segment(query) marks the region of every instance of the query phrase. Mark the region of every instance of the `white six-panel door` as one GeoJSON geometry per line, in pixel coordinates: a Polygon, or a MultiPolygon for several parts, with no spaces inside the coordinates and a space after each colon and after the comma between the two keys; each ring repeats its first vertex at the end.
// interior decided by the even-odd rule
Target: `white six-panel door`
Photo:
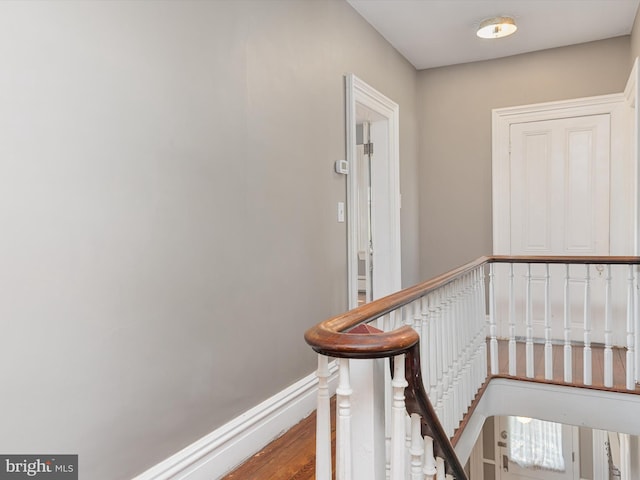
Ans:
{"type": "MultiPolygon", "coordinates": [[[[512,124],[510,131],[510,225],[511,255],[608,255],[610,232],[610,114],[601,114],[512,124]]],[[[544,338],[544,306],[545,266],[532,266],[531,287],[536,295],[532,311],[533,337],[544,338]]],[[[571,285],[572,339],[582,339],[582,315],[584,280],[587,272],[580,268],[573,268],[571,285]]],[[[551,266],[552,325],[562,325],[564,285],[566,273],[562,266],[551,266]]],[[[516,313],[521,320],[525,314],[525,279],[527,272],[525,265],[517,265],[514,269],[516,313]]],[[[506,308],[507,290],[502,288],[503,295],[499,295],[498,300],[502,312],[506,308]]],[[[519,336],[525,336],[524,325],[516,330],[519,336]]],[[[604,298],[593,297],[594,303],[604,303],[604,298]]],[[[590,282],[603,282],[605,278],[592,278],[590,282]]],[[[594,310],[601,310],[594,304],[594,310]]],[[[503,327],[503,335],[508,334],[503,327]]]]}
{"type": "Polygon", "coordinates": [[[511,155],[510,161],[511,221],[511,255],[609,255],[610,118],[608,114],[512,124],[510,133],[511,155]]]}

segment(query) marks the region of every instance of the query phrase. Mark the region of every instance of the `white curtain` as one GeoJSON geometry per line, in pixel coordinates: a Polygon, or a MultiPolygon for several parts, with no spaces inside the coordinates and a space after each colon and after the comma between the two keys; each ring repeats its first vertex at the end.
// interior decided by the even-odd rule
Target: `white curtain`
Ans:
{"type": "Polygon", "coordinates": [[[561,472],[566,470],[562,449],[562,425],[557,423],[518,417],[509,417],[509,459],[524,468],[542,469],[561,472]]]}

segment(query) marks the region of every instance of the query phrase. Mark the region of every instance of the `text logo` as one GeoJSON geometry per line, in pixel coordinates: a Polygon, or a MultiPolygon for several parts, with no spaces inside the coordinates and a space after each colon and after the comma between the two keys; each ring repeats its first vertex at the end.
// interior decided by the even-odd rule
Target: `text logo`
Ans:
{"type": "Polygon", "coordinates": [[[32,479],[53,480],[78,480],[78,455],[0,455],[0,480],[28,480],[32,479]]]}

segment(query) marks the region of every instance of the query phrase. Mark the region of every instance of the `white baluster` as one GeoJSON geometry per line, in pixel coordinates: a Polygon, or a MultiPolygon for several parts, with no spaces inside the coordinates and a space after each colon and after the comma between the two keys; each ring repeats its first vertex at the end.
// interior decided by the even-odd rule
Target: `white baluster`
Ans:
{"type": "Polygon", "coordinates": [[[418,299],[413,301],[411,305],[413,310],[413,327],[419,335],[422,342],[422,333],[423,335],[422,326],[422,315],[420,299],[418,299]]]}
{"type": "Polygon", "coordinates": [[[424,296],[419,299],[420,317],[421,321],[420,326],[421,333],[420,351],[421,369],[425,391],[431,396],[430,388],[431,382],[430,375],[428,351],[430,339],[429,327],[430,317],[429,319],[428,301],[426,296],[424,296]]]}
{"type": "Polygon", "coordinates": [[[461,321],[463,317],[462,310],[462,280],[459,279],[454,282],[453,287],[454,291],[452,299],[453,303],[452,307],[451,322],[453,337],[453,381],[451,409],[453,413],[451,419],[454,430],[458,424],[458,418],[460,415],[460,402],[462,395],[462,364],[460,342],[463,336],[461,321]]]}
{"type": "Polygon", "coordinates": [[[436,457],[436,479],[439,480],[445,480],[445,466],[444,459],[440,457],[436,457]]]}
{"type": "Polygon", "coordinates": [[[590,272],[590,265],[586,264],[585,267],[586,272],[585,277],[584,290],[584,338],[583,361],[583,383],[586,385],[592,385],[592,360],[591,337],[591,295],[590,272]]]}
{"type": "Polygon", "coordinates": [[[553,354],[552,339],[551,316],[550,293],[550,264],[545,264],[545,290],[544,294],[545,310],[544,314],[545,330],[545,379],[549,380],[553,380],[553,354]]]}
{"type": "Polygon", "coordinates": [[[486,333],[486,326],[487,322],[486,311],[485,277],[485,267],[482,266],[478,268],[480,273],[479,298],[479,309],[478,313],[479,315],[478,322],[480,330],[479,340],[480,350],[481,348],[480,357],[481,367],[478,372],[477,387],[479,388],[484,382],[487,376],[488,367],[486,333]]]}
{"type": "Polygon", "coordinates": [[[394,310],[389,313],[390,329],[394,330],[400,327],[400,324],[402,320],[401,317],[401,311],[395,310],[394,310]]]}
{"type": "Polygon", "coordinates": [[[470,400],[472,401],[485,378],[487,374],[486,353],[486,330],[485,325],[486,321],[486,317],[484,309],[484,299],[480,298],[482,291],[480,283],[483,281],[482,271],[478,268],[476,279],[477,281],[475,286],[474,319],[471,360],[472,369],[471,378],[471,384],[472,386],[470,400]],[[481,358],[484,353],[485,359],[481,358]]]}
{"type": "Polygon", "coordinates": [[[420,336],[420,330],[419,326],[420,324],[420,314],[419,310],[420,309],[416,310],[416,306],[418,306],[415,301],[403,307],[405,320],[405,325],[409,326],[415,329],[420,336]]]}
{"type": "Polygon", "coordinates": [[[454,307],[455,303],[455,283],[450,283],[448,288],[449,292],[447,299],[447,321],[448,331],[447,335],[448,345],[449,384],[448,391],[448,400],[446,404],[447,416],[447,426],[446,431],[449,436],[453,435],[455,416],[455,407],[456,395],[454,382],[456,373],[454,368],[456,336],[455,329],[454,307]]]}
{"type": "Polygon", "coordinates": [[[460,321],[461,315],[460,311],[461,303],[460,281],[456,280],[452,285],[453,290],[451,300],[451,315],[449,320],[451,325],[452,367],[451,410],[451,428],[455,428],[457,422],[460,414],[460,378],[460,351],[459,344],[462,336],[460,330],[460,321]]]}
{"type": "Polygon", "coordinates": [[[442,399],[443,403],[443,429],[448,432],[451,424],[450,391],[450,364],[451,338],[450,326],[451,328],[450,316],[449,285],[443,287],[444,293],[441,304],[442,308],[442,324],[443,336],[441,345],[443,353],[443,395],[442,399]]]}
{"type": "Polygon", "coordinates": [[[456,319],[460,336],[458,353],[459,363],[459,387],[460,397],[458,401],[458,417],[456,420],[456,428],[458,427],[466,409],[467,401],[467,377],[468,365],[467,361],[468,351],[468,340],[470,323],[471,317],[470,318],[469,299],[470,294],[469,287],[469,275],[467,272],[461,280],[462,295],[460,309],[460,317],[456,319]]]}
{"type": "Polygon", "coordinates": [[[391,325],[391,314],[387,314],[378,319],[379,322],[382,321],[382,323],[379,328],[384,332],[389,332],[392,330],[391,325]]]}
{"type": "Polygon", "coordinates": [[[611,272],[611,265],[606,265],[605,292],[605,336],[604,363],[604,385],[607,387],[613,387],[613,365],[612,342],[612,311],[611,288],[611,283],[612,279],[611,272]]]}
{"type": "Polygon", "coordinates": [[[467,287],[466,293],[465,324],[464,332],[463,369],[462,398],[463,402],[462,417],[465,414],[470,403],[472,388],[472,361],[474,334],[474,312],[473,307],[475,299],[473,293],[473,284],[467,287]]]}
{"type": "Polygon", "coordinates": [[[564,303],[564,381],[568,383],[572,383],[572,360],[571,337],[571,315],[570,292],[570,264],[565,264],[566,273],[565,278],[564,303]]]}
{"type": "Polygon", "coordinates": [[[405,355],[399,355],[394,358],[394,370],[392,382],[393,392],[391,439],[391,469],[390,476],[391,480],[405,480],[405,419],[406,415],[404,389],[408,386],[405,376],[405,355]]]}
{"type": "Polygon", "coordinates": [[[434,319],[436,328],[435,345],[432,353],[435,354],[437,378],[435,392],[436,390],[436,413],[441,423],[444,423],[444,368],[445,358],[444,337],[442,301],[443,290],[442,288],[435,291],[435,306],[434,319]]]}
{"type": "Polygon", "coordinates": [[[436,468],[436,460],[434,456],[433,441],[432,437],[426,436],[424,439],[424,463],[423,472],[425,480],[434,480],[437,473],[436,468]]]}
{"type": "Polygon", "coordinates": [[[473,291],[474,286],[473,279],[474,271],[465,275],[463,313],[461,321],[463,326],[461,330],[463,335],[462,340],[461,363],[462,367],[461,378],[461,398],[460,402],[461,408],[459,421],[461,421],[465,413],[470,402],[471,388],[471,358],[472,348],[474,312],[473,307],[474,298],[473,291]]]}
{"type": "Polygon", "coordinates": [[[489,329],[490,343],[489,347],[490,351],[490,362],[491,374],[494,375],[498,374],[498,350],[496,318],[495,279],[494,266],[491,262],[489,273],[489,329]]]}
{"type": "Polygon", "coordinates": [[[477,269],[472,272],[469,279],[470,283],[468,302],[468,314],[467,312],[468,323],[465,360],[466,364],[466,402],[464,412],[465,414],[473,399],[475,392],[475,378],[474,374],[475,370],[475,365],[474,363],[476,350],[477,316],[477,285],[478,271],[477,269]]]}
{"type": "Polygon", "coordinates": [[[464,411],[465,415],[475,395],[475,382],[477,335],[478,304],[477,299],[477,286],[479,275],[478,268],[470,274],[469,279],[468,307],[467,316],[468,322],[467,335],[465,350],[465,399],[464,411]]]}
{"type": "Polygon", "coordinates": [[[385,445],[385,456],[386,460],[385,479],[389,480],[391,477],[391,444],[390,437],[389,437],[385,445]]]}
{"type": "Polygon", "coordinates": [[[410,480],[411,473],[412,457],[411,453],[412,439],[412,421],[411,417],[407,414],[405,414],[405,446],[404,450],[405,454],[405,475],[407,480],[410,480]]]}
{"type": "Polygon", "coordinates": [[[336,429],[336,480],[352,480],[352,466],[351,418],[351,400],[352,391],[350,382],[349,363],[349,359],[339,359],[339,384],[336,391],[337,397],[337,409],[338,411],[336,429]]]}
{"type": "Polygon", "coordinates": [[[514,264],[510,262],[509,267],[510,268],[509,277],[509,341],[508,345],[509,349],[509,375],[516,376],[517,368],[516,344],[515,303],[514,274],[514,264]]]}
{"type": "Polygon", "coordinates": [[[429,342],[429,348],[428,352],[429,366],[428,364],[430,385],[429,391],[429,395],[433,402],[437,404],[438,398],[437,389],[438,381],[437,356],[438,342],[436,308],[436,295],[432,293],[427,297],[427,301],[429,308],[429,319],[428,328],[429,332],[428,336],[429,342]]]}
{"type": "Polygon", "coordinates": [[[635,284],[634,265],[629,265],[628,270],[629,274],[628,281],[627,308],[627,341],[626,364],[626,388],[633,391],[635,388],[635,357],[634,353],[635,347],[634,323],[635,315],[635,307],[634,303],[635,295],[635,284]]]}
{"type": "Polygon", "coordinates": [[[419,415],[415,413],[411,415],[411,445],[410,449],[411,461],[411,480],[423,480],[423,468],[424,442],[421,433],[421,419],[419,415]]]}
{"type": "Polygon", "coordinates": [[[533,336],[532,313],[531,279],[531,264],[527,264],[526,283],[526,311],[525,315],[526,323],[526,375],[529,379],[534,377],[534,353],[533,336]]]}
{"type": "Polygon", "coordinates": [[[323,355],[318,355],[318,369],[316,374],[318,379],[318,400],[316,420],[316,480],[331,480],[332,476],[331,428],[330,399],[328,380],[330,373],[328,365],[329,358],[323,355]]]}

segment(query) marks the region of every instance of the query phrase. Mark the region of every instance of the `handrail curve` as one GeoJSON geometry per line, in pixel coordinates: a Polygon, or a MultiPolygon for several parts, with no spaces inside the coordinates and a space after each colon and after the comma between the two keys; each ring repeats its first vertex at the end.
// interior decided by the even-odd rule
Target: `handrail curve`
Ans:
{"type": "Polygon", "coordinates": [[[394,356],[405,352],[414,346],[418,341],[418,334],[411,327],[403,326],[391,332],[370,335],[366,334],[350,334],[349,331],[357,326],[377,319],[437,289],[487,262],[489,257],[480,258],[434,278],[356,308],[348,312],[333,317],[318,324],[306,331],[305,340],[317,353],[340,358],[381,358],[394,356]]]}

